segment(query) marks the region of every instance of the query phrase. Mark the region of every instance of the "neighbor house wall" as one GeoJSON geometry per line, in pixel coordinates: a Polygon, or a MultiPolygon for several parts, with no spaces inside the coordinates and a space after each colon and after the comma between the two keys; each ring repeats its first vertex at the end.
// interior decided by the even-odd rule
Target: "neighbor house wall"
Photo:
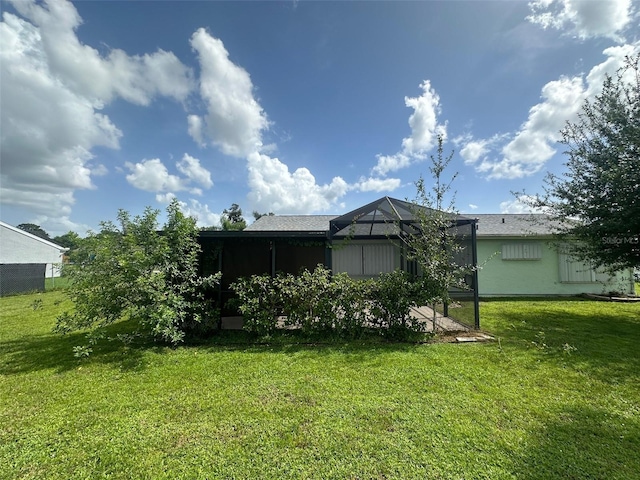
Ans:
{"type": "Polygon", "coordinates": [[[479,270],[479,294],[483,296],[522,295],[575,295],[585,293],[606,293],[612,291],[623,293],[632,293],[629,272],[620,273],[614,278],[601,274],[596,275],[596,281],[582,282],[561,282],[560,254],[547,241],[517,238],[499,238],[495,239],[479,238],[477,242],[479,270]],[[503,259],[503,249],[506,245],[504,258],[533,257],[536,259],[503,259]]]}
{"type": "Polygon", "coordinates": [[[0,264],[46,264],[45,273],[45,277],[60,277],[60,266],[63,260],[62,247],[59,247],[54,244],[44,240],[37,239],[26,233],[13,228],[9,228],[2,225],[0,231],[0,264]]]}

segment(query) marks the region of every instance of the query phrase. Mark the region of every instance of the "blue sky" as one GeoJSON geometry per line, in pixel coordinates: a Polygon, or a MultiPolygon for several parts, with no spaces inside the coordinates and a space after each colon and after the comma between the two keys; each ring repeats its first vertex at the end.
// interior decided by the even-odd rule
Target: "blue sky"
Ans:
{"type": "Polygon", "coordinates": [[[33,2],[1,2],[3,16],[0,32],[1,167],[1,219],[11,224],[38,223],[52,235],[97,228],[99,221],[113,219],[119,208],[138,214],[148,205],[162,210],[173,197],[204,226],[217,224],[222,210],[237,202],[249,220],[252,210],[282,214],[343,213],[385,195],[414,199],[414,181],[422,174],[429,180],[428,164],[439,134],[446,138],[445,152],[455,151],[449,175],[458,171],[456,207],[462,214],[521,212],[525,207],[511,191],[541,192],[546,172],[562,173],[562,145],[556,143],[565,120],[574,120],[584,100],[597,95],[605,73],[613,74],[626,56],[640,51],[639,5],[629,0],[608,1],[544,0],[533,2],[277,2],[65,1],[33,2]]]}

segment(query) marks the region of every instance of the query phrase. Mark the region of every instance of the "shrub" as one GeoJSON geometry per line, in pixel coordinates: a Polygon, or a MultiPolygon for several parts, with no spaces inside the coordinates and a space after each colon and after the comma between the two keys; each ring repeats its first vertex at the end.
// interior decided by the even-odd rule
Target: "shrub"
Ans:
{"type": "Polygon", "coordinates": [[[281,282],[280,276],[274,279],[269,275],[265,274],[263,275],[256,275],[246,278],[240,278],[230,285],[231,289],[237,294],[237,298],[235,302],[239,311],[244,316],[244,327],[247,331],[263,335],[273,332],[277,326],[278,317],[282,308],[280,300],[280,295],[276,285],[281,282]]]}
{"type": "Polygon", "coordinates": [[[78,253],[78,262],[68,269],[70,284],[67,292],[75,305],[74,313],[64,312],[57,320],[55,330],[62,333],[89,328],[92,338],[98,338],[100,330],[123,317],[136,322],[139,329],[151,334],[155,339],[173,344],[181,343],[187,333],[200,332],[210,329],[218,315],[211,302],[206,299],[206,292],[219,284],[220,274],[203,277],[198,274],[198,255],[200,251],[195,220],[182,214],[176,200],[167,207],[167,221],[162,232],[158,232],[157,211],[147,208],[142,216],[132,217],[122,209],[118,214],[119,226],[111,222],[102,222],[100,233],[90,233],[78,253]]]}
{"type": "Polygon", "coordinates": [[[414,281],[407,273],[399,271],[381,275],[378,279],[366,280],[354,280],[346,274],[337,274],[331,277],[331,272],[322,265],[318,265],[314,271],[302,270],[298,276],[281,274],[273,278],[268,275],[256,275],[238,280],[231,285],[237,296],[238,308],[245,318],[245,329],[260,334],[269,334],[276,329],[279,315],[285,315],[285,326],[299,328],[305,333],[321,333],[338,335],[345,338],[355,338],[371,327],[379,327],[375,330],[384,336],[396,339],[406,338],[423,331],[424,326],[410,315],[412,307],[417,305],[423,297],[421,283],[414,281]]]}

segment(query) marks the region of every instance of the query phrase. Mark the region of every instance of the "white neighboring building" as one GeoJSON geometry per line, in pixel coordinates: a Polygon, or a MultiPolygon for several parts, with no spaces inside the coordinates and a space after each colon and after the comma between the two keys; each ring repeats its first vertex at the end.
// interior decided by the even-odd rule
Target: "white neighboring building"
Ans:
{"type": "Polygon", "coordinates": [[[48,278],[60,276],[61,269],[60,267],[63,261],[63,255],[68,249],[60,246],[54,243],[0,221],[0,264],[46,264],[45,275],[48,278]]]}

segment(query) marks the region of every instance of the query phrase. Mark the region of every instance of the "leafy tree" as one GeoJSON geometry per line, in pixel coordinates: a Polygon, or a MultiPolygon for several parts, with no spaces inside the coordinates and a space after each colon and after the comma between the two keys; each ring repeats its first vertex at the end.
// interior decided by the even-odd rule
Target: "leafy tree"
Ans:
{"type": "Polygon", "coordinates": [[[401,238],[408,250],[408,258],[416,262],[420,269],[418,294],[422,297],[422,304],[431,303],[449,302],[449,291],[453,288],[469,289],[464,281],[465,275],[469,273],[472,267],[459,264],[458,259],[463,248],[460,241],[461,237],[455,225],[456,214],[454,193],[448,203],[446,199],[457,176],[456,172],[447,182],[443,178],[444,172],[452,160],[454,152],[445,157],[443,147],[444,139],[439,135],[437,155],[432,157],[429,169],[434,182],[432,188],[428,188],[422,175],[416,183],[417,194],[413,202],[415,206],[412,211],[414,218],[413,231],[404,233],[401,238]]]}
{"type": "Polygon", "coordinates": [[[237,231],[244,230],[247,225],[245,220],[242,215],[242,210],[237,203],[233,203],[229,209],[224,209],[221,221],[222,230],[227,231],[237,231]]]}
{"type": "Polygon", "coordinates": [[[149,333],[156,339],[173,344],[182,342],[186,333],[205,328],[218,316],[205,296],[207,289],[213,288],[219,282],[220,274],[201,278],[198,272],[198,257],[200,252],[195,219],[186,216],[180,211],[178,202],[174,200],[167,208],[167,220],[162,231],[158,231],[157,217],[159,212],[148,207],[141,216],[131,217],[127,211],[119,210],[118,223],[102,222],[100,233],[90,232],[80,248],[82,261],[70,269],[71,284],[67,292],[74,303],[75,309],[58,317],[55,330],[62,333],[90,328],[90,345],[103,335],[105,327],[122,318],[135,322],[139,331],[149,333]]]}
{"type": "MultiPolygon", "coordinates": [[[[52,241],[57,244],[68,249],[68,251],[64,254],[70,263],[75,263],[81,260],[79,256],[80,248],[84,239],[75,232],[70,231],[65,234],[53,238],[52,241]]],[[[68,267],[65,265],[62,272],[66,277],[68,267]]]]}
{"type": "Polygon", "coordinates": [[[561,175],[550,174],[545,178],[544,194],[529,200],[531,206],[544,209],[559,225],[557,236],[560,241],[570,238],[579,240],[570,243],[571,253],[576,257],[611,271],[619,270],[627,267],[640,267],[640,54],[633,57],[627,57],[624,65],[614,77],[607,75],[601,93],[592,101],[586,100],[576,122],[568,122],[561,132],[562,138],[561,143],[567,147],[567,171],[561,175]]]}
{"type": "Polygon", "coordinates": [[[65,234],[57,236],[52,239],[53,242],[63,247],[71,249],[75,249],[79,247],[82,239],[76,232],[70,231],[65,234]]]}
{"type": "Polygon", "coordinates": [[[260,218],[264,216],[274,216],[274,214],[273,212],[265,213],[259,213],[259,212],[254,210],[252,213],[254,220],[258,220],[260,218]]]}
{"type": "Polygon", "coordinates": [[[17,228],[37,236],[46,240],[51,241],[51,239],[48,233],[38,225],[31,223],[18,224],[17,228]]]}

